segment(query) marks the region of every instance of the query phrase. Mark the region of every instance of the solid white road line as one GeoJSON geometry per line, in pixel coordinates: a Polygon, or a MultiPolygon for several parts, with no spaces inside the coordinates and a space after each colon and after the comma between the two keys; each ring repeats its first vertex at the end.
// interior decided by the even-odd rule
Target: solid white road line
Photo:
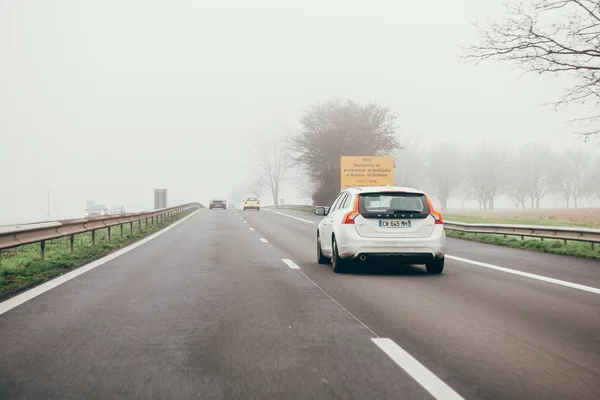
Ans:
{"type": "Polygon", "coordinates": [[[70,280],[112,260],[140,246],[165,233],[194,215],[201,210],[198,210],[188,216],[149,236],[133,244],[77,269],[56,278],[48,282],[35,287],[25,292],[0,303],[0,315],[48,291],[70,280]]]}
{"type": "Polygon", "coordinates": [[[298,217],[283,213],[279,212],[276,212],[276,214],[282,215],[288,217],[298,220],[299,220],[306,223],[313,224],[314,224],[314,221],[312,221],[304,219],[298,217]]]}
{"type": "Polygon", "coordinates": [[[264,238],[260,238],[260,241],[264,243],[268,243],[268,241],[264,238]]]}
{"type": "Polygon", "coordinates": [[[481,262],[471,260],[449,255],[444,256],[452,260],[474,265],[481,267],[495,270],[511,274],[522,276],[541,281],[571,288],[589,292],[596,294],[600,294],[600,289],[556,279],[544,276],[520,271],[498,266],[481,262]]]}
{"type": "Polygon", "coordinates": [[[249,228],[250,231],[254,231],[254,228],[249,228]]]}
{"type": "Polygon", "coordinates": [[[436,399],[451,400],[464,400],[463,398],[408,353],[389,338],[372,338],[371,340],[425,389],[436,399]]]}
{"type": "Polygon", "coordinates": [[[294,262],[289,259],[282,259],[282,261],[292,269],[300,269],[300,267],[294,263],[294,262]]]}

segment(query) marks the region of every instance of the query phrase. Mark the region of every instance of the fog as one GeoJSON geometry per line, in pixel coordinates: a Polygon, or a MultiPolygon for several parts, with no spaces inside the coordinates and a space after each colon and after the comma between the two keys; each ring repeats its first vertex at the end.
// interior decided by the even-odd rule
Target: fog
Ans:
{"type": "MultiPolygon", "coordinates": [[[[582,145],[566,122],[581,115],[576,107],[555,111],[542,105],[555,99],[569,82],[558,78],[528,75],[506,63],[465,64],[460,61],[461,47],[477,38],[471,23],[500,13],[501,0],[432,0],[427,2],[375,1],[182,1],[24,1],[16,0],[0,2],[0,172],[0,224],[82,216],[86,200],[108,205],[123,204],[129,212],[152,208],[154,188],[167,188],[170,206],[194,200],[206,204],[209,198],[249,192],[258,161],[250,150],[266,137],[280,137],[297,129],[299,116],[313,103],[338,98],[384,104],[398,114],[398,131],[406,153],[414,151],[404,143],[418,143],[424,147],[451,142],[468,149],[482,141],[501,140],[510,144],[545,143],[558,150],[582,145]],[[50,195],[50,216],[46,216],[48,191],[50,195]]],[[[311,196],[301,189],[303,177],[292,169],[279,195],[288,203],[307,203],[311,196]]],[[[496,207],[513,206],[507,198],[496,203],[496,207]]],[[[598,145],[587,145],[588,151],[598,155],[598,145]]]]}

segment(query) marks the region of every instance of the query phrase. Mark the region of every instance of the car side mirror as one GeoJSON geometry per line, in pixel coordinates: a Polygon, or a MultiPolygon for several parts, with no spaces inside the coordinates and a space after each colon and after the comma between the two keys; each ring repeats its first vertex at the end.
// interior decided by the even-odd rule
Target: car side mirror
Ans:
{"type": "Polygon", "coordinates": [[[316,207],[314,211],[314,214],[317,215],[322,216],[326,215],[326,208],[324,207],[316,207]]]}

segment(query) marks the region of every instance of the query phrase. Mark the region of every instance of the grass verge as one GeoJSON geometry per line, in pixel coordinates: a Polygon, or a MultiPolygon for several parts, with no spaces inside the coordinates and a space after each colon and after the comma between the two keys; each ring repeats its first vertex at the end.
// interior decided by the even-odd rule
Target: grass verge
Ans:
{"type": "Polygon", "coordinates": [[[38,285],[104,256],[123,247],[133,243],[156,232],[194,212],[191,210],[169,218],[165,218],[163,222],[147,226],[142,222],[140,231],[137,222],[133,223],[133,231],[130,224],[123,224],[123,238],[119,226],[111,227],[111,240],[109,241],[108,228],[96,230],[96,245],[92,246],[92,237],[91,232],[83,233],[75,236],[74,245],[74,252],[70,254],[70,243],[68,237],[47,241],[45,249],[46,261],[42,262],[40,258],[40,244],[35,243],[1,251],[0,277],[0,300],[6,299],[34,286],[38,285]]]}
{"type": "Polygon", "coordinates": [[[446,236],[449,237],[509,247],[555,254],[574,256],[592,259],[600,259],[600,245],[597,244],[593,251],[590,243],[584,242],[569,241],[565,244],[563,240],[550,239],[526,238],[522,241],[520,236],[509,236],[474,233],[470,233],[448,230],[446,230],[446,236]]]}

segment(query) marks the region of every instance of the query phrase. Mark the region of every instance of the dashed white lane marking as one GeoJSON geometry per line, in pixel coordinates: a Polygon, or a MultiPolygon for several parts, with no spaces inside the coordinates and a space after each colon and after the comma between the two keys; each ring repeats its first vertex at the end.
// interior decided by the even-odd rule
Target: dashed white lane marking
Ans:
{"type": "Polygon", "coordinates": [[[389,338],[372,338],[371,340],[416,381],[436,399],[451,400],[464,400],[463,398],[408,353],[389,338]]]}
{"type": "Polygon", "coordinates": [[[140,246],[165,233],[194,215],[201,210],[198,210],[184,218],[145,238],[133,244],[77,269],[60,276],[48,282],[35,287],[25,292],[0,303],[0,315],[38,296],[70,280],[110,261],[140,246]]]}
{"type": "Polygon", "coordinates": [[[243,221],[244,224],[248,223],[246,222],[248,221],[243,221]]]}
{"type": "Polygon", "coordinates": [[[301,218],[287,214],[279,212],[276,212],[276,214],[282,215],[287,217],[295,219],[306,223],[313,224],[314,224],[314,221],[312,221],[301,218]]]}
{"type": "Polygon", "coordinates": [[[250,231],[254,231],[254,228],[249,228],[250,231]]]}
{"type": "Polygon", "coordinates": [[[292,261],[288,259],[281,259],[291,268],[296,269],[300,269],[300,273],[318,289],[335,303],[374,336],[371,340],[428,392],[437,400],[465,400],[457,393],[423,365],[389,338],[382,338],[356,316],[343,306],[315,282],[311,279],[292,261]]]}
{"type": "Polygon", "coordinates": [[[260,238],[260,241],[264,243],[268,243],[268,241],[264,238],[260,238]]]}
{"type": "Polygon", "coordinates": [[[299,269],[301,268],[292,261],[293,260],[287,259],[282,259],[282,260],[289,268],[294,269],[299,269]]]}
{"type": "Polygon", "coordinates": [[[511,269],[494,265],[453,256],[447,254],[445,257],[452,260],[474,265],[507,273],[526,277],[549,283],[585,291],[596,294],[600,294],[600,289],[556,279],[544,276],[511,269]]]}

